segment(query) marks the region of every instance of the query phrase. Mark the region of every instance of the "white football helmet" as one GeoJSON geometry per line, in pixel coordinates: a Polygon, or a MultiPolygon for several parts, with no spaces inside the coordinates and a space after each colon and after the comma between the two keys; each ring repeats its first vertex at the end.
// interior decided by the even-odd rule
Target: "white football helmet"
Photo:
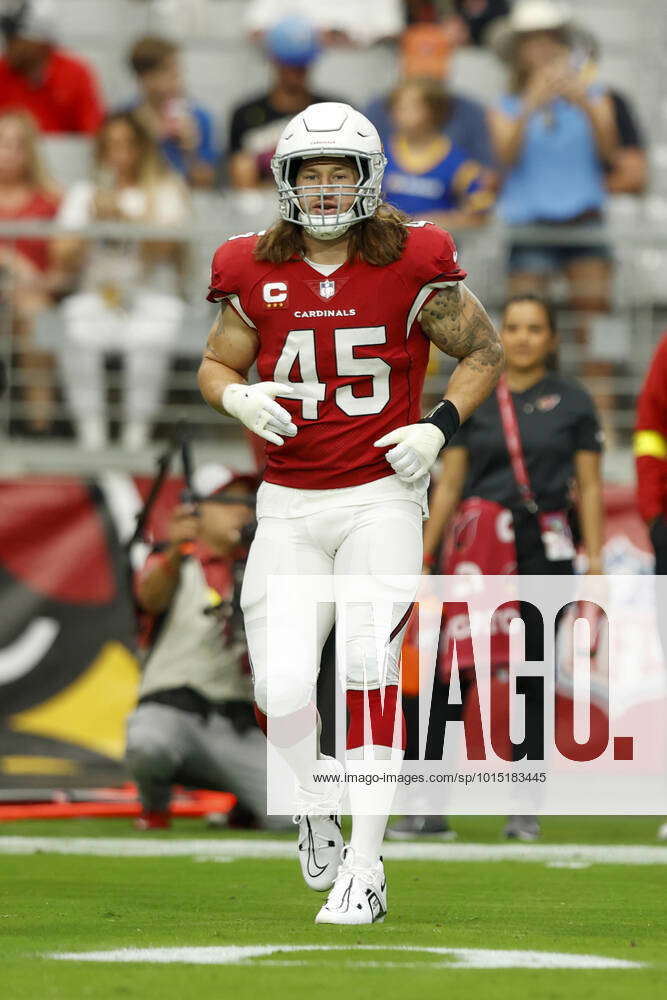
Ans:
{"type": "Polygon", "coordinates": [[[352,224],[371,217],[381,201],[381,187],[386,161],[378,132],[370,121],[348,104],[327,102],[311,105],[292,119],[283,131],[270,165],[278,187],[280,215],[283,219],[303,226],[309,234],[320,239],[334,239],[344,234],[352,224]],[[303,159],[338,157],[352,160],[357,168],[359,178],[353,187],[309,185],[295,186],[296,177],[303,159]],[[324,199],[338,196],[338,211],[325,215],[324,199]],[[355,197],[351,207],[341,212],[341,201],[352,193],[355,197]],[[319,195],[319,206],[309,206],[305,198],[319,195]]]}

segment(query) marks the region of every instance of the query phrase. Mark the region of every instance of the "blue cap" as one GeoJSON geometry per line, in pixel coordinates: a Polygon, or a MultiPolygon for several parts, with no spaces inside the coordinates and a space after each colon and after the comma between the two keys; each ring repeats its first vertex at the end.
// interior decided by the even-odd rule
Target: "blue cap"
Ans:
{"type": "Polygon", "coordinates": [[[307,65],[320,53],[321,49],[316,32],[311,22],[304,18],[295,15],[283,19],[272,26],[267,32],[265,38],[266,47],[269,55],[279,62],[287,65],[303,67],[307,65]]]}

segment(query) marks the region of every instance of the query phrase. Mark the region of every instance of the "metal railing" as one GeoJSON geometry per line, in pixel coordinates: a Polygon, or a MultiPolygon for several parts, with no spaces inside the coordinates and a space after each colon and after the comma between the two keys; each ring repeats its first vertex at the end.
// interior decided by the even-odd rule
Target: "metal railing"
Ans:
{"type": "MultiPolygon", "coordinates": [[[[493,314],[498,312],[507,291],[506,255],[511,242],[542,246],[608,244],[617,259],[612,286],[612,316],[618,342],[612,346],[609,368],[602,374],[586,374],[591,350],[572,334],[582,318],[567,307],[567,296],[561,293],[559,304],[562,334],[562,368],[566,373],[580,376],[597,398],[613,401],[606,419],[618,442],[626,444],[634,422],[634,402],[646,366],[667,318],[667,284],[663,277],[667,263],[667,228],[638,203],[634,222],[612,222],[604,226],[551,226],[506,228],[495,219],[483,228],[455,233],[471,285],[493,314]]],[[[90,240],[136,242],[156,240],[179,241],[189,248],[190,263],[186,295],[188,307],[181,331],[172,349],[173,365],[166,396],[157,419],[158,437],[177,421],[186,420],[202,436],[236,431],[234,424],[203,405],[196,386],[195,370],[215,308],[205,302],[211,256],[216,246],[230,235],[260,230],[275,217],[275,195],[265,192],[245,200],[231,195],[207,196],[196,201],[191,223],[183,227],[161,227],[108,221],[66,231],[55,222],[0,222],[0,242],[31,238],[43,240],[61,236],[77,236],[90,240]]],[[[0,307],[0,357],[5,361],[10,385],[0,404],[0,433],[9,442],[22,440],[21,427],[30,414],[23,394],[31,380],[57,377],[57,370],[51,375],[28,375],[16,364],[17,346],[12,335],[11,290],[0,307]]],[[[55,354],[62,346],[60,307],[56,306],[36,318],[33,339],[34,348],[55,354]]],[[[428,400],[441,396],[450,368],[445,360],[426,380],[425,393],[428,400]]],[[[53,438],[63,445],[75,443],[66,433],[67,410],[60,398],[55,414],[57,422],[53,438]]],[[[112,369],[108,376],[110,419],[118,421],[122,415],[116,397],[119,385],[118,372],[112,369]]],[[[595,361],[605,360],[597,343],[595,361]]],[[[91,468],[98,458],[90,456],[91,468]]]]}

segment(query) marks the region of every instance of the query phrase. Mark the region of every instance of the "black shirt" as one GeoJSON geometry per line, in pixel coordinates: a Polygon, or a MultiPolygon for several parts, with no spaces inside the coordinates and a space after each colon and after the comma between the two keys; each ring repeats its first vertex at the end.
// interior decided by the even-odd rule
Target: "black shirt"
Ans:
{"type": "MultiPolygon", "coordinates": [[[[229,150],[232,154],[242,150],[256,157],[261,179],[271,179],[270,161],[282,131],[297,111],[286,113],[275,108],[271,103],[270,94],[265,94],[237,107],[233,113],[230,126],[229,150]]],[[[308,103],[318,103],[337,99],[312,93],[308,103]]]]}
{"type": "MultiPolygon", "coordinates": [[[[602,436],[596,411],[590,395],[577,381],[555,373],[550,373],[526,391],[512,394],[530,483],[539,507],[543,510],[564,509],[568,504],[569,487],[574,474],[574,454],[582,450],[598,452],[602,450],[602,436]]],[[[478,496],[511,508],[520,507],[521,501],[504,436],[497,398],[494,392],[461,427],[451,442],[452,447],[461,446],[469,451],[469,469],[462,497],[478,496]]]]}

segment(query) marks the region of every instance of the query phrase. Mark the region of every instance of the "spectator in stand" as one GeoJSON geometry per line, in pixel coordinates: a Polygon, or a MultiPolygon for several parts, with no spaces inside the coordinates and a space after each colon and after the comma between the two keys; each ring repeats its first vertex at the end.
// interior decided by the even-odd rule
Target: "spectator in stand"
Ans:
{"type": "MultiPolygon", "coordinates": [[[[616,151],[617,141],[612,100],[601,88],[588,84],[583,67],[577,67],[572,43],[572,22],[562,8],[548,0],[521,0],[505,23],[503,33],[496,33],[496,46],[509,59],[513,75],[513,90],[492,113],[492,129],[497,155],[505,174],[499,201],[500,214],[509,224],[542,226],[571,223],[601,224],[605,201],[604,164],[616,151]]],[[[565,270],[573,286],[573,295],[607,304],[609,272],[609,251],[601,240],[589,246],[566,245],[554,247],[513,244],[510,257],[511,285],[514,292],[533,287],[551,271],[565,270]]]]}
{"type": "MultiPolygon", "coordinates": [[[[581,532],[590,574],[602,573],[603,518],[601,472],[602,435],[592,398],[582,385],[556,371],[558,342],[554,314],[544,299],[526,293],[510,299],[504,306],[501,331],[507,369],[495,391],[460,428],[443,454],[440,476],[430,501],[430,516],[424,531],[424,573],[433,571],[444,534],[449,533],[450,543],[442,549],[439,571],[446,575],[478,573],[486,575],[573,575],[575,547],[570,525],[573,481],[576,485],[581,532]]],[[[436,674],[426,746],[426,759],[442,758],[445,713],[453,650],[444,632],[436,674]]],[[[392,828],[395,837],[425,834],[447,836],[449,826],[439,817],[405,817],[392,828]]],[[[525,623],[525,660],[541,660],[542,620],[531,605],[520,605],[519,612],[525,623]]],[[[536,840],[540,826],[535,816],[512,816],[503,831],[509,839],[536,840]]],[[[541,729],[540,687],[526,688],[526,737],[541,729]]],[[[462,699],[471,691],[473,657],[458,645],[462,699]]],[[[491,655],[493,671],[507,669],[507,632],[492,641],[491,655]]]]}
{"type": "MultiPolygon", "coordinates": [[[[618,138],[618,145],[612,157],[605,164],[605,182],[607,190],[610,194],[641,194],[645,192],[648,182],[649,168],[644,139],[636,112],[629,98],[613,87],[608,87],[607,92],[613,104],[614,114],[618,138]]],[[[576,44],[595,66],[599,60],[599,44],[596,38],[587,31],[578,34],[576,44]]]]}
{"type": "Polygon", "coordinates": [[[320,45],[315,31],[310,22],[299,17],[290,17],[278,22],[265,34],[265,48],[274,68],[274,79],[270,91],[237,107],[232,114],[229,147],[230,156],[229,171],[231,183],[236,188],[253,188],[272,180],[270,162],[280,135],[288,121],[296,114],[311,104],[336,99],[313,93],[308,82],[308,70],[320,51],[320,45]]]}
{"type": "Polygon", "coordinates": [[[390,100],[394,129],[385,147],[387,162],[384,178],[384,192],[387,200],[410,216],[427,219],[447,229],[452,229],[483,224],[494,196],[485,186],[483,169],[443,133],[442,128],[448,114],[449,99],[441,84],[434,80],[426,78],[405,81],[396,88],[390,100]]]}
{"type": "Polygon", "coordinates": [[[239,601],[248,542],[243,536],[253,523],[256,483],[253,477],[235,474],[221,465],[205,465],[195,471],[192,484],[200,502],[180,505],[170,515],[167,540],[153,550],[136,580],[135,595],[140,614],[142,674],[138,706],[128,720],[126,759],[140,791],[143,812],[135,825],[142,830],[168,827],[172,783],[178,783],[234,793],[249,822],[274,829],[291,827],[291,820],[266,814],[266,741],[254,718],[252,684],[239,601]]]}
{"type": "Polygon", "coordinates": [[[487,30],[493,21],[508,14],[510,7],[508,0],[406,0],[408,23],[442,23],[451,39],[458,45],[484,45],[487,30]]]}
{"type": "Polygon", "coordinates": [[[194,187],[212,188],[215,178],[215,169],[218,158],[213,141],[214,130],[212,117],[206,110],[190,101],[186,96],[179,58],[179,47],[173,42],[159,37],[147,35],[137,40],[129,52],[128,61],[136,76],[141,98],[130,108],[135,116],[143,123],[159,144],[167,162],[194,187]]]}
{"type": "Polygon", "coordinates": [[[496,20],[509,14],[510,10],[510,3],[506,0],[454,0],[454,9],[463,26],[464,31],[462,43],[480,46],[485,45],[487,32],[490,27],[496,20]]]}
{"type": "Polygon", "coordinates": [[[60,48],[56,42],[56,18],[52,0],[24,0],[0,17],[0,27],[4,40],[4,55],[0,60],[0,109],[23,109],[32,115],[44,133],[95,133],[104,117],[104,111],[97,83],[91,69],[81,60],[60,48]]]}
{"type": "MultiPolygon", "coordinates": [[[[602,87],[592,84],[585,54],[576,47],[573,22],[563,7],[548,0],[521,0],[495,32],[494,45],[509,63],[513,78],[512,90],[492,113],[491,121],[497,156],[504,176],[498,204],[500,216],[511,225],[529,225],[547,232],[555,224],[585,225],[601,232],[585,244],[564,241],[556,245],[512,240],[509,259],[510,291],[516,294],[528,290],[544,291],[549,275],[563,272],[569,283],[569,305],[579,315],[578,341],[587,345],[591,317],[609,312],[611,261],[601,230],[606,199],[605,164],[613,161],[618,145],[613,102],[602,87]]],[[[586,359],[587,375],[610,376],[612,366],[605,360],[586,359]]],[[[612,400],[608,395],[595,394],[599,405],[607,417],[612,400]]]]}
{"type": "MultiPolygon", "coordinates": [[[[175,292],[181,285],[184,247],[174,236],[138,240],[124,234],[120,237],[89,240],[74,236],[55,241],[54,256],[62,287],[77,289],[63,304],[65,331],[61,361],[64,389],[74,417],[80,445],[89,450],[100,450],[107,442],[106,395],[103,377],[105,355],[118,352],[124,357],[124,398],[123,447],[137,451],[147,444],[151,425],[160,404],[172,347],[183,318],[184,302],[175,292]]],[[[151,135],[128,111],[109,115],[96,137],[94,179],[76,183],[66,195],[57,220],[64,229],[78,229],[94,222],[123,222],[129,229],[134,224],[181,228],[189,218],[188,192],[180,177],[168,169],[151,135]]]]}
{"type": "MultiPolygon", "coordinates": [[[[448,90],[445,115],[440,130],[456,146],[466,151],[467,155],[486,169],[489,183],[493,181],[495,159],[489,129],[486,110],[482,104],[472,99],[448,90]]],[[[414,78],[422,79],[429,78],[441,85],[448,71],[451,46],[446,36],[440,31],[439,26],[430,24],[417,24],[407,28],[402,40],[401,71],[401,81],[408,82],[414,78]]],[[[373,99],[363,111],[376,127],[385,145],[393,129],[391,109],[392,92],[373,99]]]]}
{"type": "Polygon", "coordinates": [[[310,0],[251,0],[247,3],[246,24],[249,33],[259,38],[281,19],[288,17],[309,19],[325,44],[347,43],[355,45],[367,46],[380,41],[397,37],[402,29],[404,21],[402,0],[364,0],[364,4],[356,0],[336,0],[330,3],[314,3],[310,0]]]}
{"type": "MultiPolygon", "coordinates": [[[[36,316],[52,304],[48,283],[49,245],[47,240],[21,238],[0,240],[0,303],[9,306],[13,330],[18,346],[18,362],[24,387],[23,394],[29,411],[24,427],[29,433],[40,435],[48,432],[51,426],[53,405],[52,360],[50,355],[35,348],[32,343],[33,326],[36,316]]],[[[24,111],[0,113],[0,221],[50,220],[57,214],[60,193],[46,171],[40,155],[37,132],[33,119],[24,111]]]]}

